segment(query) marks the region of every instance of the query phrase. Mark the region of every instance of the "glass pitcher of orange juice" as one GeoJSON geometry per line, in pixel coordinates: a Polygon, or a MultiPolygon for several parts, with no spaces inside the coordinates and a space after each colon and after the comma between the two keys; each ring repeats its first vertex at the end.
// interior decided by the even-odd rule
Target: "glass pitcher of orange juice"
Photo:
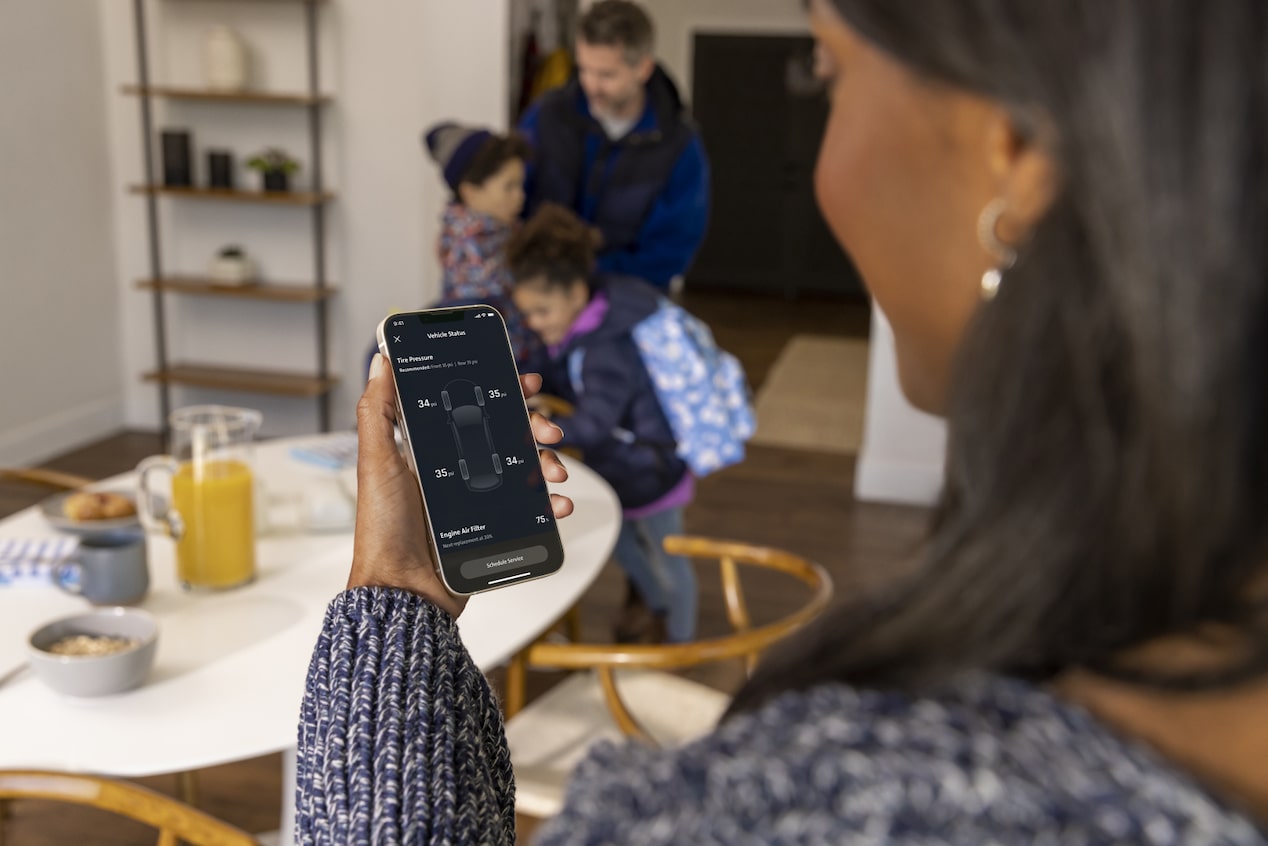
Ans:
{"type": "Polygon", "coordinates": [[[240,586],[253,580],[256,573],[253,483],[251,449],[263,416],[257,410],[204,404],[175,410],[170,416],[173,455],[150,456],[139,464],[140,516],[146,528],[175,538],[178,579],[185,589],[217,590],[240,586]],[[154,490],[159,476],[170,476],[170,495],[154,490]]]}

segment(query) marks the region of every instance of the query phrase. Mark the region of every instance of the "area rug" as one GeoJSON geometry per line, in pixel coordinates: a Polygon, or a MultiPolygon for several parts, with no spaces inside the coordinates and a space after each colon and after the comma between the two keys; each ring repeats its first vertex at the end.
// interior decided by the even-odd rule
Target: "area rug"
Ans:
{"type": "Polygon", "coordinates": [[[868,364],[868,341],[860,339],[813,335],[796,335],[785,345],[756,396],[757,431],[751,443],[760,445],[843,453],[858,453],[862,441],[868,364]]]}

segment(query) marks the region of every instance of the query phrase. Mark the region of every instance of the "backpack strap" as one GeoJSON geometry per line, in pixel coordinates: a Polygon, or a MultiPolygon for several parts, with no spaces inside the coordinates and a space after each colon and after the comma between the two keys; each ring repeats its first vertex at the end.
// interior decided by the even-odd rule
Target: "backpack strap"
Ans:
{"type": "Polygon", "coordinates": [[[582,376],[585,352],[585,348],[579,346],[568,352],[566,363],[569,381],[574,393],[579,396],[584,392],[584,388],[582,376]]]}

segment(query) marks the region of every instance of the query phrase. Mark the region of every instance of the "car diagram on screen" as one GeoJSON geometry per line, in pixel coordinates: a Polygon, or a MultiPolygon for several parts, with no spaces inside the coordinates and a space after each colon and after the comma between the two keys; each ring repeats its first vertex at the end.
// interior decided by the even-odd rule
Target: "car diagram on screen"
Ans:
{"type": "Polygon", "coordinates": [[[502,461],[493,443],[485,401],[485,393],[480,386],[468,380],[455,380],[448,383],[441,393],[441,399],[457,449],[459,474],[470,491],[477,492],[493,490],[501,485],[503,477],[502,461]]]}

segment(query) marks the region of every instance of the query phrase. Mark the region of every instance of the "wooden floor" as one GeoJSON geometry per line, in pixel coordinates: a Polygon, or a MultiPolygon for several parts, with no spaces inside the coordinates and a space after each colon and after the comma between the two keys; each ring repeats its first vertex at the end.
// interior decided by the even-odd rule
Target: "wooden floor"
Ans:
{"type": "MultiPolygon", "coordinates": [[[[752,448],[745,463],[701,480],[696,501],[687,509],[686,526],[689,532],[781,547],[821,562],[833,574],[839,595],[890,576],[909,559],[924,530],[929,515],[925,509],[858,503],[853,497],[854,456],[773,448],[752,448]]],[[[797,333],[866,335],[866,308],[838,301],[801,300],[793,302],[754,297],[712,294],[687,296],[686,306],[711,324],[719,344],[739,355],[756,390],[787,340],[797,333]]],[[[275,829],[279,823],[280,759],[276,755],[199,771],[199,805],[210,813],[254,832],[275,829]]],[[[117,846],[154,843],[148,830],[89,811],[71,811],[37,802],[15,804],[4,846],[50,846],[75,842],[117,846]]],[[[150,433],[125,432],[49,461],[47,467],[99,478],[130,469],[143,457],[159,450],[158,438],[150,433]]],[[[587,639],[609,640],[611,622],[623,597],[623,577],[610,566],[582,600],[583,633],[587,639]]],[[[701,567],[701,634],[722,632],[727,625],[714,572],[701,567]]],[[[797,600],[754,581],[748,594],[756,621],[771,618],[790,608],[797,600]]],[[[47,491],[0,486],[0,516],[37,502],[47,491]]],[[[692,674],[724,690],[733,690],[743,677],[737,666],[725,665],[692,674]]],[[[175,777],[163,776],[138,780],[161,791],[176,794],[175,777]]],[[[538,694],[559,678],[552,674],[532,674],[529,694],[538,694]]],[[[500,671],[490,674],[496,688],[502,681],[500,671]]],[[[521,840],[532,828],[525,820],[521,840]]]]}

